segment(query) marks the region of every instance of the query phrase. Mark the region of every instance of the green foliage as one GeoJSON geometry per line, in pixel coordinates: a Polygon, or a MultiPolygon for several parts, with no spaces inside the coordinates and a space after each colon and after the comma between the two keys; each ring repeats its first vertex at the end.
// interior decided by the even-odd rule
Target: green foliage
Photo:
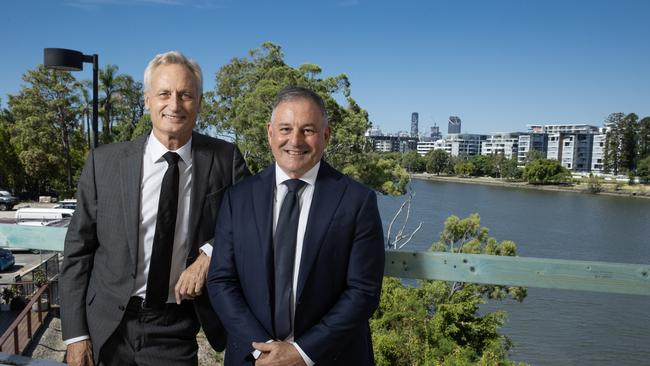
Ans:
{"type": "MultiPolygon", "coordinates": [[[[457,253],[484,254],[506,256],[516,256],[516,246],[514,242],[507,240],[500,243],[494,238],[489,236],[489,230],[481,225],[479,214],[471,214],[468,218],[462,219],[454,215],[448,217],[446,221],[438,242],[432,244],[431,250],[436,251],[445,251],[457,253]]],[[[477,294],[486,296],[493,299],[501,299],[508,295],[521,302],[526,297],[526,289],[522,287],[515,287],[484,285],[474,285],[477,294]]]]}
{"type": "Polygon", "coordinates": [[[525,155],[525,163],[526,165],[531,162],[537,160],[541,160],[546,158],[546,154],[544,152],[537,150],[529,150],[525,155]]]}
{"type": "Polygon", "coordinates": [[[436,149],[428,152],[425,156],[426,166],[426,172],[431,173],[438,175],[442,173],[447,171],[451,159],[449,154],[445,151],[441,149],[436,149]]]}
{"type": "MultiPolygon", "coordinates": [[[[505,312],[499,311],[480,315],[478,311],[485,298],[500,299],[508,296],[522,301],[526,294],[526,288],[464,284],[453,284],[442,281],[421,281],[414,287],[404,285],[399,279],[385,277],[383,285],[379,308],[370,320],[376,365],[514,365],[507,358],[507,352],[511,345],[509,339],[497,332],[506,320],[505,312]]],[[[440,241],[433,245],[433,250],[445,250],[498,255],[515,255],[516,247],[512,241],[496,242],[480,224],[480,217],[476,214],[462,220],[454,216],[447,219],[440,241]]]]}
{"type": "Polygon", "coordinates": [[[528,181],[528,183],[535,184],[560,184],[568,182],[571,177],[570,173],[566,168],[562,167],[559,161],[550,159],[542,159],[538,160],[535,160],[526,165],[523,174],[524,179],[528,181]]]}
{"type": "Polygon", "coordinates": [[[642,160],[650,156],[650,117],[645,117],[639,121],[638,138],[638,152],[639,160],[642,160]]]}
{"type": "Polygon", "coordinates": [[[650,156],[648,156],[643,159],[639,161],[637,168],[637,174],[639,178],[642,183],[646,184],[650,183],[650,156]]]}
{"type": "Polygon", "coordinates": [[[598,193],[602,191],[602,187],[601,180],[597,177],[590,173],[587,183],[587,191],[590,193],[598,193]]]}
{"type": "Polygon", "coordinates": [[[385,194],[394,195],[400,195],[404,193],[410,178],[406,170],[393,160],[377,153],[369,153],[364,155],[353,164],[347,164],[343,167],[342,172],[354,179],[376,189],[385,194]]]}
{"type": "Polygon", "coordinates": [[[401,161],[401,166],[409,172],[416,173],[420,173],[425,171],[426,165],[426,161],[424,157],[420,156],[417,151],[409,151],[402,154],[401,161]]]}
{"type": "Polygon", "coordinates": [[[10,128],[11,140],[26,175],[26,184],[31,190],[38,191],[46,189],[54,189],[69,196],[75,187],[74,178],[83,163],[83,158],[79,160],[76,151],[85,149],[84,137],[79,129],[77,83],[73,76],[68,72],[52,70],[40,66],[34,70],[29,70],[22,76],[25,83],[18,95],[10,96],[9,103],[15,122],[10,128]]]}
{"type": "Polygon", "coordinates": [[[621,172],[633,172],[636,168],[638,161],[649,154],[650,142],[650,121],[647,117],[639,121],[639,117],[633,113],[625,115],[624,113],[611,113],[604,123],[610,128],[607,134],[607,140],[604,153],[604,171],[608,173],[610,172],[617,175],[621,172]]]}
{"type": "Polygon", "coordinates": [[[472,162],[468,161],[463,161],[456,163],[454,166],[454,173],[457,175],[464,177],[468,177],[474,175],[476,168],[474,164],[472,162]]]}
{"type": "Polygon", "coordinates": [[[258,49],[251,50],[247,58],[233,58],[229,63],[220,68],[216,75],[216,89],[205,94],[203,110],[201,114],[201,127],[212,126],[217,133],[232,136],[244,155],[250,169],[254,172],[259,171],[274,162],[268,145],[266,126],[270,119],[273,100],[279,91],[288,85],[298,85],[310,88],[322,96],[325,102],[332,134],[330,143],[325,153],[327,159],[333,166],[354,176],[380,192],[392,194],[403,193],[402,176],[398,161],[381,159],[368,155],[370,147],[363,133],[370,127],[367,112],[361,108],[351,96],[350,83],[346,75],[342,74],[332,77],[319,78],[321,70],[317,65],[307,64],[294,68],[286,64],[280,46],[267,41],[258,49]],[[346,106],[340,105],[336,100],[345,100],[346,106]],[[382,173],[370,173],[374,169],[382,173]],[[381,182],[381,177],[389,179],[381,182]]]}
{"type": "Polygon", "coordinates": [[[14,144],[11,143],[10,127],[14,122],[12,114],[9,110],[2,109],[0,112],[0,141],[3,141],[0,145],[0,188],[13,190],[15,192],[20,190],[24,183],[24,172],[21,164],[14,144]]]}

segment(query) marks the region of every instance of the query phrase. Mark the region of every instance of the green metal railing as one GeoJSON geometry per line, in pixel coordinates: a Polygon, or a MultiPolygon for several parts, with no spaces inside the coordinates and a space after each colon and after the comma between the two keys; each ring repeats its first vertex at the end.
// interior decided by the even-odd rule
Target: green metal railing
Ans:
{"type": "MultiPolygon", "coordinates": [[[[403,278],[429,279],[501,285],[534,287],[640,295],[650,295],[650,264],[633,264],[554,259],[432,252],[392,251],[388,250],[386,257],[385,275],[403,278]]],[[[66,228],[34,227],[0,224],[0,247],[7,247],[62,251],[66,228]]]]}

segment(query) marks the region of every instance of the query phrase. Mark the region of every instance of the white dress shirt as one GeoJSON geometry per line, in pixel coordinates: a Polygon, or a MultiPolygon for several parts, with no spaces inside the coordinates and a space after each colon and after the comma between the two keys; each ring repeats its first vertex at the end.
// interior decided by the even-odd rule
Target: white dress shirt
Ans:
{"type": "MultiPolygon", "coordinates": [[[[297,286],[304,238],[318,172],[321,163],[319,162],[303,175],[299,179],[307,183],[298,193],[299,197],[300,214],[299,216],[294,264],[291,309],[292,319],[295,315],[295,306],[296,300],[295,295],[297,290],[297,286]]],[[[288,189],[283,182],[291,178],[275,163],[275,173],[276,181],[273,208],[273,238],[275,235],[275,231],[282,203],[287,193],[288,189]]],[[[296,348],[307,365],[311,366],[315,364],[294,340],[293,329],[285,341],[292,343],[296,348]]],[[[260,353],[254,353],[257,359],[260,353]]]]}
{"type": "MultiPolygon", "coordinates": [[[[162,156],[169,151],[152,133],[146,143],[142,168],[140,214],[139,228],[138,259],[134,289],[132,296],[146,297],[146,289],[155,232],[160,192],[163,178],[169,164],[162,156]]],[[[181,274],[186,267],[186,260],[190,250],[188,240],[190,205],[192,178],[192,138],[187,143],[175,151],[180,157],[178,164],[179,174],[178,208],[175,226],[171,267],[167,303],[175,303],[174,287],[181,274]]]]}

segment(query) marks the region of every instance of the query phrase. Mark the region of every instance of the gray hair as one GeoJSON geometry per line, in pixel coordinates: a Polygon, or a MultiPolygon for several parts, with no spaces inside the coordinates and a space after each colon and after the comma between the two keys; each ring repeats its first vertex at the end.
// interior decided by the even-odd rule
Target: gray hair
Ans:
{"type": "Polygon", "coordinates": [[[158,66],[168,64],[178,64],[186,67],[194,74],[196,81],[198,90],[198,96],[201,97],[203,88],[202,83],[203,82],[202,71],[199,65],[196,61],[189,59],[178,51],[170,51],[168,52],[156,55],[148,64],[144,73],[144,91],[146,92],[150,90],[151,86],[151,77],[153,72],[158,66]]]}
{"type": "Polygon", "coordinates": [[[324,101],[320,95],[308,88],[299,86],[288,86],[281,90],[276,97],[272,106],[271,122],[273,122],[276,109],[280,104],[298,99],[305,99],[310,101],[317,105],[326,124],[328,124],[328,120],[327,113],[324,101]]]}

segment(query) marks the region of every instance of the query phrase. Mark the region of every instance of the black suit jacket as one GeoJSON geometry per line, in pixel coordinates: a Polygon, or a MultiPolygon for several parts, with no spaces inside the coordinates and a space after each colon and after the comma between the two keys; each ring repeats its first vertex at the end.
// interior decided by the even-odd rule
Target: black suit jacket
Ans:
{"type": "MultiPolygon", "coordinates": [[[[323,161],[317,176],[304,239],[297,286],[294,331],[294,339],[310,358],[319,365],[369,365],[374,363],[368,320],[378,306],[384,265],[384,249],[383,232],[374,192],[335,170],[323,161]]],[[[259,174],[245,180],[230,189],[224,199],[216,226],[214,251],[208,277],[208,289],[213,306],[229,333],[225,365],[245,365],[252,350],[251,341],[263,342],[275,338],[273,324],[273,272],[272,213],[275,182],[275,170],[272,166],[259,174]]]]}
{"type": "MultiPolygon", "coordinates": [[[[119,324],[134,287],[137,265],[142,165],[146,135],[132,141],[101,146],[89,154],[80,178],[77,193],[78,205],[67,232],[64,251],[64,259],[60,282],[61,290],[61,314],[63,338],[68,339],[83,335],[90,335],[96,363],[100,349],[119,324]]],[[[250,174],[237,147],[230,143],[193,132],[192,138],[192,189],[190,201],[189,240],[190,249],[187,256],[187,265],[192,264],[199,253],[199,247],[214,236],[214,224],[223,195],[226,189],[237,181],[250,174]]],[[[222,326],[211,308],[205,290],[203,295],[194,300],[196,312],[208,339],[215,349],[222,350],[225,345],[226,337],[222,326]]]]}

